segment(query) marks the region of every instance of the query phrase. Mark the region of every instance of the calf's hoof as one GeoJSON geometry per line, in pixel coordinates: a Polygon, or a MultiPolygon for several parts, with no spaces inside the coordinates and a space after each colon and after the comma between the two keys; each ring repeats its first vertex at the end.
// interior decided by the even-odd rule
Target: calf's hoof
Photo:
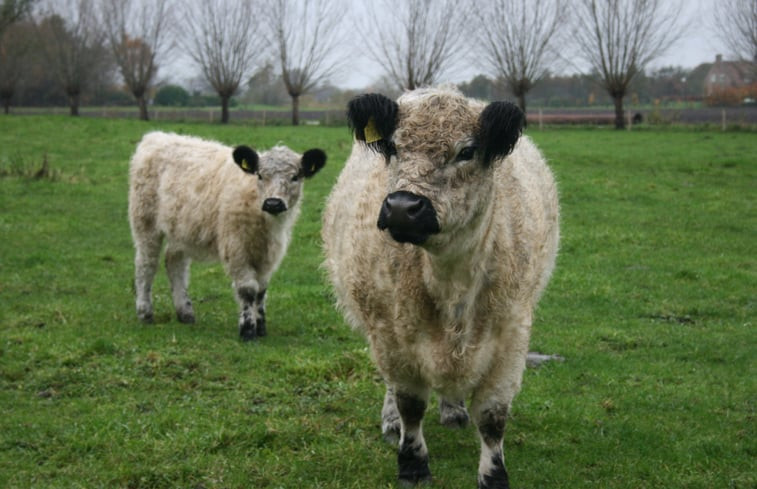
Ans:
{"type": "Polygon", "coordinates": [[[140,321],[145,324],[153,324],[154,322],[154,316],[152,311],[142,311],[138,310],[137,312],[137,316],[140,321]]]}
{"type": "Polygon", "coordinates": [[[256,323],[256,335],[259,337],[263,337],[267,335],[266,323],[265,319],[259,319],[256,323]]]}
{"type": "Polygon", "coordinates": [[[244,342],[248,342],[253,340],[257,337],[256,332],[256,328],[254,324],[246,323],[240,327],[240,340],[244,342]]]}
{"type": "Polygon", "coordinates": [[[195,316],[193,312],[179,311],[177,311],[177,318],[179,322],[186,324],[194,324],[196,320],[195,321],[195,316]]]}

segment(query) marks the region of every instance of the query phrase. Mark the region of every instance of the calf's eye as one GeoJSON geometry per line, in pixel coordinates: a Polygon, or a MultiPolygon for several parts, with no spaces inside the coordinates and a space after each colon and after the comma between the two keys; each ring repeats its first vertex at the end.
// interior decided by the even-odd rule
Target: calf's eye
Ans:
{"type": "Polygon", "coordinates": [[[291,178],[292,183],[293,182],[297,182],[299,179],[299,175],[296,175],[291,178]]]}
{"type": "Polygon", "coordinates": [[[459,161],[465,161],[473,159],[477,147],[471,146],[463,148],[458,154],[456,160],[459,161]]]}

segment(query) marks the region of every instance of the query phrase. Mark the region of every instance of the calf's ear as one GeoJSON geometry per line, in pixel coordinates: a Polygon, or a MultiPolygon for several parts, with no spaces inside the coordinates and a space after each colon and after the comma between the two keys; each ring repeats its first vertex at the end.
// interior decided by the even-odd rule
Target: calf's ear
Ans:
{"type": "Polygon", "coordinates": [[[309,178],[316,174],[325,165],[327,157],[324,151],[316,148],[305,151],[302,157],[301,164],[302,174],[307,178],[309,178]]]}
{"type": "Polygon", "coordinates": [[[381,94],[364,94],[355,97],[349,101],[347,108],[347,115],[349,127],[357,139],[371,146],[375,149],[382,149],[390,138],[397,126],[398,106],[396,102],[381,94]]]}
{"type": "Polygon", "coordinates": [[[520,108],[510,102],[492,102],[480,113],[478,133],[476,139],[482,152],[484,165],[488,166],[494,161],[509,154],[513,149],[522,132],[525,117],[520,108]]]}
{"type": "Polygon", "coordinates": [[[258,154],[251,148],[244,145],[239,145],[233,151],[233,158],[236,164],[244,171],[251,174],[257,173],[258,169],[258,154]]]}

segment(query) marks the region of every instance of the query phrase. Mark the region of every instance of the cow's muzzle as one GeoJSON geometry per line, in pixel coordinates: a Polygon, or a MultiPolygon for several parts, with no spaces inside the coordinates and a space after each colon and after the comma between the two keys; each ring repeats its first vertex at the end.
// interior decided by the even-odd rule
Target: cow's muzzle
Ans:
{"type": "Polygon", "coordinates": [[[281,199],[275,198],[268,198],[264,200],[262,210],[273,215],[277,215],[287,210],[287,206],[281,199]]]}
{"type": "Polygon", "coordinates": [[[425,242],[430,235],[438,233],[440,229],[436,212],[431,202],[428,198],[405,191],[398,191],[388,195],[383,202],[379,215],[377,225],[380,230],[388,230],[393,239],[398,242],[419,245],[425,242]]]}

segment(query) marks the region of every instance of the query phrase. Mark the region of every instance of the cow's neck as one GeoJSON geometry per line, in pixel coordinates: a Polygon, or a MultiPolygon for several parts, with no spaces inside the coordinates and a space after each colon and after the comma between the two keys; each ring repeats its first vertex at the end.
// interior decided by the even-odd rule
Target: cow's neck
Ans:
{"type": "Polygon", "coordinates": [[[488,285],[487,271],[492,254],[493,243],[496,232],[493,228],[493,209],[490,205],[475,222],[462,232],[456,233],[444,251],[434,253],[424,252],[424,281],[430,294],[437,302],[437,307],[442,307],[451,321],[463,321],[471,315],[482,290],[488,285]]]}

